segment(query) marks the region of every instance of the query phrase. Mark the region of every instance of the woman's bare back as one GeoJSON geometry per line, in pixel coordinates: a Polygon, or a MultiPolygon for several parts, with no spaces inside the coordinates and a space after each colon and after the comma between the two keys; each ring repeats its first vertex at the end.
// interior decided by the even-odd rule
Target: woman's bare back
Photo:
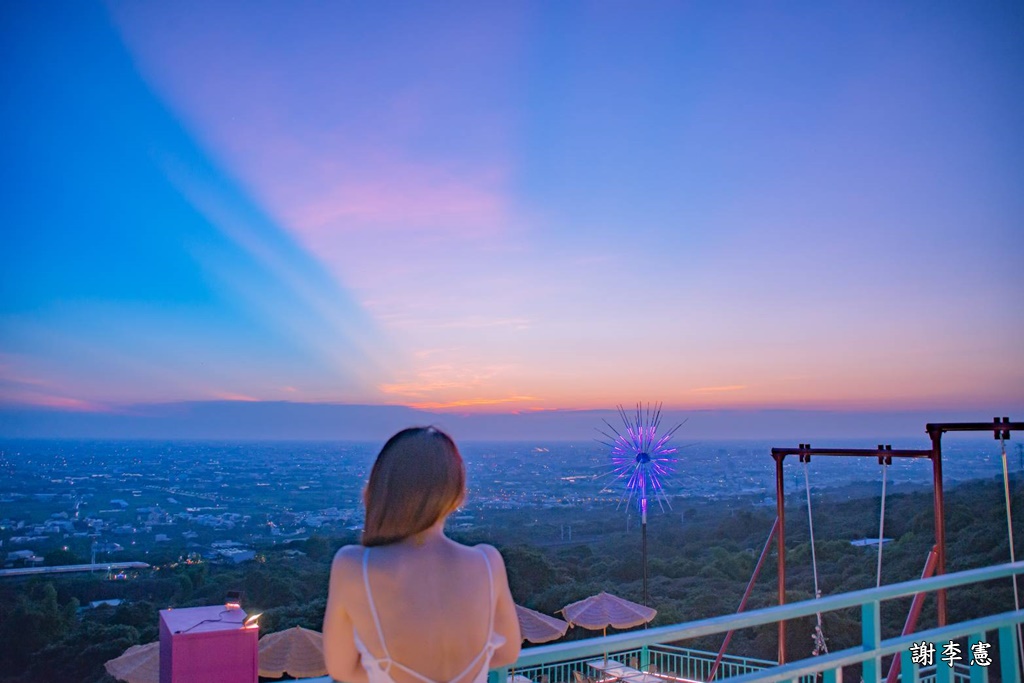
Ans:
{"type": "MultiPolygon", "coordinates": [[[[344,547],[336,556],[331,575],[331,596],[340,602],[357,637],[375,660],[389,657],[403,667],[391,667],[391,677],[397,683],[423,683],[402,669],[408,667],[431,681],[471,682],[486,664],[480,656],[495,632],[519,639],[517,622],[514,637],[508,623],[515,618],[501,556],[490,546],[467,547],[456,543],[439,534],[417,542],[399,543],[366,549],[360,546],[344,547]],[[381,644],[366,590],[367,581],[385,642],[381,644]],[[364,581],[364,554],[367,569],[364,581]],[[459,681],[452,680],[465,672],[459,681]]],[[[499,661],[518,653],[519,641],[503,645],[494,656],[499,661]]]]}

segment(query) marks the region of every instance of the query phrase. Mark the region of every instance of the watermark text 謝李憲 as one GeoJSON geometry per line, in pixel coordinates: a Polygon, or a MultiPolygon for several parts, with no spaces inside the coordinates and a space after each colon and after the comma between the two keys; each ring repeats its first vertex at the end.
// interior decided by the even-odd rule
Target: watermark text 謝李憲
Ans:
{"type": "MultiPolygon", "coordinates": [[[[945,662],[951,668],[958,662],[965,659],[966,654],[962,654],[961,646],[956,642],[951,640],[941,644],[941,651],[937,650],[936,644],[928,641],[915,642],[910,645],[909,649],[913,663],[922,666],[934,666],[937,652],[942,653],[938,660],[945,662]]],[[[988,650],[991,646],[988,642],[980,641],[969,645],[970,652],[969,665],[987,667],[993,664],[988,650]]]]}

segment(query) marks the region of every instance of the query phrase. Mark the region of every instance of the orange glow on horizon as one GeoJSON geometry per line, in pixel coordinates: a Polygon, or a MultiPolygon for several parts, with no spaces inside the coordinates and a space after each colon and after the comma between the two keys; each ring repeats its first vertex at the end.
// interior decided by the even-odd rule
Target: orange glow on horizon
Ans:
{"type": "Polygon", "coordinates": [[[727,392],[744,390],[748,388],[747,385],[727,385],[723,386],[712,386],[696,388],[689,390],[694,393],[715,392],[727,392]]]}
{"type": "MultiPolygon", "coordinates": [[[[456,400],[445,402],[427,402],[406,404],[408,407],[423,410],[443,410],[459,408],[478,408],[530,401],[538,401],[537,397],[525,396],[515,396],[511,397],[494,399],[478,398],[456,400]]],[[[537,410],[543,410],[541,407],[537,410]]]]}

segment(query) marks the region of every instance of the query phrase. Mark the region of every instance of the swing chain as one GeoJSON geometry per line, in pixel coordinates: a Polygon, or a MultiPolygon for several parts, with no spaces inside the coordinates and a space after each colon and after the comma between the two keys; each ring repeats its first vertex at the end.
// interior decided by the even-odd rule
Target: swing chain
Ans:
{"type": "MultiPolygon", "coordinates": [[[[1010,430],[996,430],[996,438],[1000,443],[1001,456],[1008,535],[1008,539],[1011,563],[1016,561],[1012,516],[1011,494],[1005,443],[1010,437],[1010,430]]],[[[1013,591],[1015,608],[1020,611],[1020,600],[1017,577],[1013,575],[1013,591]]],[[[1017,639],[1021,658],[1024,660],[1024,635],[1021,630],[1022,626],[1018,625],[1017,639]]],[[[1010,419],[1003,417],[1003,423],[1008,423],[1010,419]]],[[[998,424],[998,419],[994,417],[994,422],[998,424]]]]}
{"type": "MultiPolygon", "coordinates": [[[[809,468],[810,454],[801,454],[801,460],[803,464],[808,516],[809,534],[814,584],[815,599],[821,599],[821,594],[816,557],[814,533],[809,478],[809,468]]],[[[822,624],[822,616],[820,612],[816,614],[816,623],[812,639],[815,645],[811,653],[815,656],[829,652],[822,624]]],[[[800,444],[801,449],[810,449],[810,444],[800,444]]]]}
{"type": "MultiPolygon", "coordinates": [[[[883,472],[882,485],[880,504],[879,529],[876,575],[876,587],[880,587],[881,583],[882,557],[883,555],[884,533],[886,498],[886,488],[888,467],[892,465],[892,455],[879,455],[878,460],[883,472]]],[[[891,445],[884,445],[880,444],[878,447],[879,452],[892,451],[891,445]]]]}

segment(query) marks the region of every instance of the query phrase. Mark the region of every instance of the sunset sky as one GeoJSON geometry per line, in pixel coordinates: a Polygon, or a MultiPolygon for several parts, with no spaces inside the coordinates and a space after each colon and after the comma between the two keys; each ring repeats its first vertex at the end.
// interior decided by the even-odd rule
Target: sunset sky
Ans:
{"type": "Polygon", "coordinates": [[[383,404],[471,411],[602,408],[649,399],[673,408],[816,408],[841,410],[1024,408],[1024,4],[978,2],[442,2],[284,2],[48,3],[15,1],[0,7],[3,151],[0,190],[0,403],[102,411],[136,403],[224,399],[383,404]]]}

